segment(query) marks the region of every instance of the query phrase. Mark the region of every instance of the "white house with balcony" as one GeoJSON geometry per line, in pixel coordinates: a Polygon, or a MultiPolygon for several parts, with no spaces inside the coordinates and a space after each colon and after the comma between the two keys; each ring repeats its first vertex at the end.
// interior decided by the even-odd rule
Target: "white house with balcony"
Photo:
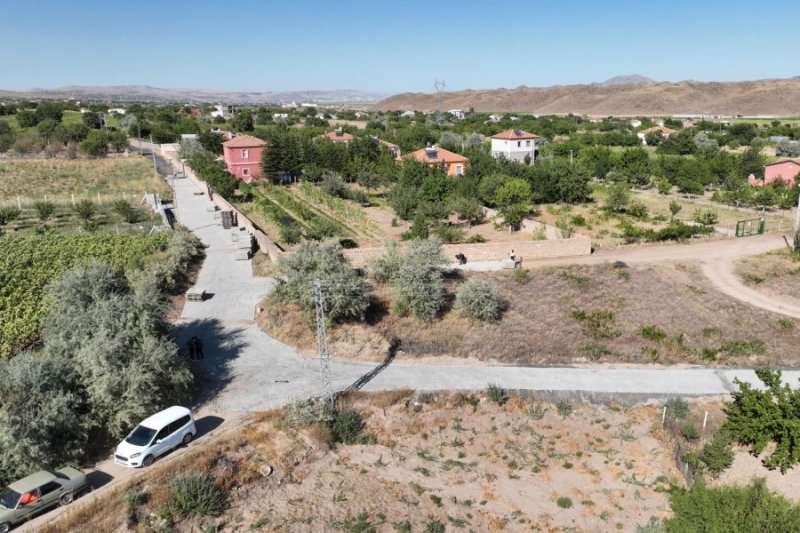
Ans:
{"type": "Polygon", "coordinates": [[[496,158],[503,156],[505,158],[512,161],[524,162],[528,156],[530,164],[534,163],[537,154],[538,144],[540,137],[534,134],[517,129],[513,129],[491,136],[491,155],[496,158]]]}

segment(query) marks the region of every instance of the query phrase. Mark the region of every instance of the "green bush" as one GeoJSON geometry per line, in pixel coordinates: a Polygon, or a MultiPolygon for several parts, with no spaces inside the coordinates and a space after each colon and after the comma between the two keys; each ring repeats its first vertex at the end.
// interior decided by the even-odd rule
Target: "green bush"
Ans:
{"type": "Polygon", "coordinates": [[[480,234],[475,234],[471,236],[464,242],[469,243],[483,243],[488,242],[486,238],[480,234]]]}
{"type": "Polygon", "coordinates": [[[681,434],[688,440],[695,440],[699,438],[700,434],[699,430],[694,422],[689,421],[684,423],[681,427],[681,434]]]}
{"type": "Polygon", "coordinates": [[[55,212],[55,205],[47,200],[42,202],[35,202],[34,206],[37,212],[38,216],[41,221],[45,221],[49,219],[55,212]]]}
{"type": "Polygon", "coordinates": [[[486,393],[488,397],[498,405],[501,406],[507,402],[509,398],[505,390],[501,387],[497,385],[492,384],[487,386],[486,393]]]}
{"type": "Polygon", "coordinates": [[[446,529],[445,525],[440,521],[434,517],[429,515],[426,520],[424,533],[445,533],[446,529]]]}
{"type": "Polygon", "coordinates": [[[661,522],[658,518],[652,517],[646,524],[642,525],[637,525],[636,528],[635,533],[666,533],[661,522]]]}
{"type": "Polygon", "coordinates": [[[660,342],[667,338],[666,332],[656,326],[652,325],[642,326],[641,333],[643,338],[656,342],[660,342]]]}
{"type": "Polygon", "coordinates": [[[680,397],[672,397],[666,403],[666,420],[685,420],[688,416],[690,411],[688,402],[684,399],[680,397]]]}
{"type": "Polygon", "coordinates": [[[199,517],[206,516],[214,517],[220,515],[224,507],[224,500],[221,492],[210,478],[205,475],[197,473],[179,474],[170,481],[170,490],[168,502],[168,509],[174,516],[185,517],[192,515],[199,517]]]}
{"type": "Polygon", "coordinates": [[[459,289],[456,296],[456,307],[461,313],[469,318],[476,319],[482,321],[496,321],[500,319],[504,306],[499,294],[499,288],[494,280],[476,278],[472,278],[462,285],[459,289]]]}
{"type": "Polygon", "coordinates": [[[642,202],[637,200],[637,201],[630,202],[626,210],[626,213],[631,216],[638,218],[643,219],[647,218],[649,213],[647,206],[642,202]]]}
{"type": "Polygon", "coordinates": [[[362,419],[359,413],[352,408],[346,407],[335,412],[331,424],[331,430],[335,441],[345,444],[353,444],[359,442],[364,426],[362,419]]]}
{"type": "Polygon", "coordinates": [[[0,208],[0,226],[3,226],[17,219],[21,215],[21,211],[15,206],[9,206],[0,208]]]}
{"type": "Polygon", "coordinates": [[[718,431],[710,442],[706,443],[702,449],[699,456],[700,460],[704,463],[707,470],[711,473],[712,477],[718,477],[721,473],[732,465],[734,460],[734,455],[730,436],[724,431],[718,431]]]}
{"type": "Polygon", "coordinates": [[[279,233],[279,237],[282,242],[288,245],[292,245],[297,244],[301,241],[302,235],[299,225],[293,221],[280,224],[279,233]]]}
{"type": "Polygon", "coordinates": [[[96,207],[91,201],[87,199],[83,199],[74,206],[73,208],[81,219],[85,221],[89,221],[96,213],[96,207]]]}
{"type": "Polygon", "coordinates": [[[670,533],[725,533],[729,532],[744,533],[797,533],[800,529],[800,505],[793,503],[769,490],[764,479],[757,478],[745,486],[726,486],[715,488],[708,487],[701,479],[695,483],[690,490],[675,488],[670,495],[673,516],[665,520],[664,525],[665,530],[670,533]]]}
{"type": "Polygon", "coordinates": [[[562,496],[557,499],[556,502],[559,508],[566,509],[570,508],[574,505],[573,504],[572,500],[568,497],[566,497],[562,496]]]}
{"type": "Polygon", "coordinates": [[[401,303],[418,319],[429,322],[434,320],[439,314],[445,302],[445,296],[441,271],[437,268],[449,262],[444,258],[441,242],[429,240],[414,240],[402,255],[402,259],[394,283],[397,301],[401,303]]]}
{"type": "Polygon", "coordinates": [[[127,222],[132,224],[138,222],[143,218],[141,211],[132,207],[126,200],[119,200],[114,202],[113,207],[114,211],[122,217],[127,222]]]}
{"type": "Polygon", "coordinates": [[[445,244],[454,244],[464,241],[466,232],[461,228],[457,226],[452,226],[443,224],[435,227],[432,232],[434,236],[435,236],[445,244]]]}

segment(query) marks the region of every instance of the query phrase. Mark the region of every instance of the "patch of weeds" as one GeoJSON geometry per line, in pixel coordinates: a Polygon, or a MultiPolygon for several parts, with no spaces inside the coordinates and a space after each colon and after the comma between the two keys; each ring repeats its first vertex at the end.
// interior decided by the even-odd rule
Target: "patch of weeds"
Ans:
{"type": "Polygon", "coordinates": [[[422,432],[420,435],[420,436],[423,440],[427,440],[429,437],[428,433],[426,432],[422,432]]]}
{"type": "Polygon", "coordinates": [[[698,427],[692,422],[690,421],[685,423],[681,427],[681,434],[688,440],[696,440],[700,437],[700,433],[698,427]]]}
{"type": "Polygon", "coordinates": [[[616,270],[616,275],[621,279],[625,281],[629,281],[631,277],[630,273],[628,271],[624,270],[616,270]]]}
{"type": "Polygon", "coordinates": [[[411,482],[410,486],[411,488],[415,493],[418,497],[419,496],[427,490],[418,484],[411,482]]]}
{"type": "Polygon", "coordinates": [[[424,533],[445,533],[446,529],[444,524],[440,521],[431,515],[430,514],[427,518],[425,525],[424,533]]]}
{"type": "Polygon", "coordinates": [[[431,501],[438,507],[442,507],[442,498],[436,495],[430,494],[432,495],[429,495],[431,501]]]}
{"type": "Polygon", "coordinates": [[[418,457],[426,461],[431,462],[436,462],[437,460],[435,456],[430,452],[426,449],[422,448],[417,448],[416,452],[418,457]]]}
{"type": "Polygon", "coordinates": [[[124,498],[127,506],[131,508],[144,504],[147,500],[146,494],[141,492],[136,489],[129,489],[126,493],[124,498]]]}
{"type": "Polygon", "coordinates": [[[648,347],[642,347],[641,350],[643,355],[649,357],[652,362],[657,362],[659,358],[659,353],[656,348],[648,347]]]}
{"type": "Polygon", "coordinates": [[[642,337],[648,340],[655,342],[660,342],[664,341],[667,337],[666,332],[661,329],[657,326],[653,325],[646,325],[641,327],[641,333],[642,337]]]}
{"type": "Polygon", "coordinates": [[[411,533],[412,531],[411,525],[409,521],[402,522],[392,522],[393,530],[397,533],[411,533]]]}
{"type": "Polygon", "coordinates": [[[451,459],[449,459],[444,462],[442,466],[442,470],[448,471],[456,467],[463,469],[467,466],[464,462],[451,459]]]}
{"type": "Polygon", "coordinates": [[[513,276],[513,280],[518,284],[525,285],[529,282],[531,278],[528,269],[518,268],[514,270],[513,276]]]}
{"type": "Polygon", "coordinates": [[[715,327],[705,327],[701,332],[702,335],[707,338],[709,337],[722,335],[722,331],[719,328],[715,327]]]}
{"type": "Polygon", "coordinates": [[[431,392],[420,392],[417,397],[417,401],[424,404],[430,404],[436,401],[436,395],[431,392]]]}
{"type": "Polygon", "coordinates": [[[199,516],[217,516],[222,512],[225,502],[222,492],[217,488],[212,479],[201,473],[190,473],[176,476],[170,482],[170,490],[168,504],[169,511],[176,516],[185,517],[190,515],[199,516]]]}
{"type": "Polygon", "coordinates": [[[735,357],[762,354],[766,351],[765,343],[761,340],[749,341],[736,340],[724,342],[720,348],[720,351],[729,356],[735,357]]]}
{"type": "Polygon", "coordinates": [[[527,411],[528,416],[535,420],[541,420],[544,416],[547,410],[541,402],[536,402],[529,407],[527,411]]]}
{"type": "Polygon", "coordinates": [[[387,463],[383,462],[382,458],[382,454],[373,464],[377,467],[383,467],[387,465],[387,463]]]}
{"type": "Polygon", "coordinates": [[[611,515],[610,514],[608,511],[604,511],[599,517],[600,519],[607,522],[611,515]]]}
{"type": "MultiPolygon", "coordinates": [[[[342,502],[347,501],[347,497],[343,491],[339,492],[334,493],[332,500],[334,502],[342,502]]],[[[298,499],[302,502],[302,498],[298,499]]]]}
{"type": "Polygon", "coordinates": [[[560,401],[556,405],[557,413],[564,419],[570,416],[573,412],[573,406],[568,403],[560,401]]]}
{"type": "Polygon", "coordinates": [[[587,334],[597,339],[611,339],[619,336],[621,334],[614,329],[615,319],[614,312],[605,310],[593,311],[590,314],[583,310],[573,311],[572,315],[577,321],[583,324],[587,334]]]}
{"type": "Polygon", "coordinates": [[[631,423],[629,422],[621,423],[614,437],[621,441],[630,442],[636,439],[631,429],[631,423]]]}
{"type": "Polygon", "coordinates": [[[785,331],[789,331],[795,328],[795,323],[792,319],[788,318],[780,318],[777,322],[780,328],[785,331]]]}
{"type": "Polygon", "coordinates": [[[501,387],[497,385],[491,384],[487,386],[486,392],[487,396],[499,406],[503,406],[507,402],[509,398],[505,390],[501,387]]]}
{"type": "Polygon", "coordinates": [[[420,502],[413,500],[412,500],[403,495],[397,500],[400,502],[410,506],[418,506],[420,502]]]}
{"type": "Polygon", "coordinates": [[[473,408],[473,412],[476,411],[480,400],[476,395],[470,394],[467,395],[463,393],[459,395],[460,400],[468,404],[473,408]]]}
{"type": "Polygon", "coordinates": [[[414,468],[414,472],[416,472],[420,474],[425,477],[431,477],[431,474],[429,470],[425,468],[421,467],[414,468]]]}
{"type": "Polygon", "coordinates": [[[637,486],[641,487],[645,487],[648,485],[643,481],[645,480],[640,480],[636,478],[636,474],[634,472],[631,476],[623,478],[622,479],[623,482],[631,484],[637,486]]]}
{"type": "Polygon", "coordinates": [[[583,506],[590,507],[594,506],[596,504],[591,500],[582,500],[581,503],[583,506]]]}
{"type": "Polygon", "coordinates": [[[448,519],[450,523],[454,526],[458,528],[463,528],[469,524],[465,519],[449,517],[448,515],[448,519]]]}
{"type": "Polygon", "coordinates": [[[461,440],[457,438],[455,439],[449,443],[447,445],[454,448],[459,448],[464,446],[464,441],[461,441],[461,440]]]}
{"type": "Polygon", "coordinates": [[[585,276],[565,270],[560,273],[562,278],[574,284],[578,289],[583,290],[587,290],[589,287],[589,279],[585,276]]]}
{"type": "Polygon", "coordinates": [[[601,344],[597,343],[593,343],[585,346],[583,350],[590,359],[594,361],[600,360],[603,356],[612,356],[616,354],[613,351],[607,347],[601,344]]]}
{"type": "Polygon", "coordinates": [[[573,464],[573,463],[566,461],[568,462],[563,463],[563,468],[568,469],[572,469],[574,465],[573,464]]]}
{"type": "Polygon", "coordinates": [[[573,504],[572,500],[568,497],[566,497],[562,496],[557,499],[556,502],[559,508],[566,509],[570,508],[574,505],[573,504]]]}
{"type": "Polygon", "coordinates": [[[331,523],[332,527],[346,532],[347,533],[375,533],[376,531],[375,526],[370,521],[369,513],[363,512],[355,517],[349,516],[342,521],[339,521],[331,523]]]}
{"type": "Polygon", "coordinates": [[[762,276],[755,274],[749,273],[744,276],[748,281],[750,281],[755,284],[760,284],[764,282],[765,278],[762,276]]]}
{"type": "Polygon", "coordinates": [[[687,418],[690,412],[689,405],[685,399],[678,397],[672,397],[666,403],[666,418],[670,420],[682,420],[687,418]]]}

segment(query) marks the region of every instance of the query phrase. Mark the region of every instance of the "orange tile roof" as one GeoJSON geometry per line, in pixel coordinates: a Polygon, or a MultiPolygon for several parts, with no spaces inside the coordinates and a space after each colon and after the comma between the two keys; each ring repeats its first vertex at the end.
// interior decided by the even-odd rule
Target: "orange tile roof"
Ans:
{"type": "Polygon", "coordinates": [[[223,147],[224,146],[231,148],[261,147],[266,146],[266,142],[261,139],[252,136],[246,135],[237,136],[230,140],[223,143],[223,147]]]}
{"type": "Polygon", "coordinates": [[[672,129],[661,126],[656,126],[637,132],[645,135],[652,133],[657,132],[657,131],[662,133],[662,135],[670,135],[676,133],[676,130],[672,130],[672,129]]]}
{"type": "Polygon", "coordinates": [[[497,134],[492,136],[493,139],[509,140],[532,139],[536,139],[540,137],[536,135],[528,132],[520,130],[511,129],[497,134]]]}
{"type": "Polygon", "coordinates": [[[416,151],[403,157],[403,159],[412,158],[425,163],[434,164],[442,163],[446,164],[457,163],[463,163],[467,161],[465,157],[441,148],[437,146],[430,148],[424,148],[416,151]]]}
{"type": "Polygon", "coordinates": [[[399,148],[399,146],[390,142],[377,138],[378,142],[386,147],[391,149],[395,149],[399,148]]]}
{"type": "Polygon", "coordinates": [[[788,163],[792,163],[800,166],[800,162],[797,161],[793,159],[783,159],[781,160],[776,162],[770,163],[765,164],[764,166],[770,166],[783,164],[788,163]]]}
{"type": "Polygon", "coordinates": [[[338,136],[336,131],[332,131],[324,134],[323,137],[327,138],[332,141],[337,142],[353,141],[353,137],[350,133],[342,132],[338,136]]]}

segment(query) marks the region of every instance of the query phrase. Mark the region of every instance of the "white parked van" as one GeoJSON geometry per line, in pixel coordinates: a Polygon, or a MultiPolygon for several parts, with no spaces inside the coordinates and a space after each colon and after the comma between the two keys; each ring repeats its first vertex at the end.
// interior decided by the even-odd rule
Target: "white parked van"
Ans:
{"type": "Polygon", "coordinates": [[[197,432],[192,414],[189,409],[178,406],[173,406],[149,417],[138,425],[118,446],[114,454],[115,462],[121,465],[131,467],[150,466],[158,457],[182,444],[187,446],[197,432]]]}

